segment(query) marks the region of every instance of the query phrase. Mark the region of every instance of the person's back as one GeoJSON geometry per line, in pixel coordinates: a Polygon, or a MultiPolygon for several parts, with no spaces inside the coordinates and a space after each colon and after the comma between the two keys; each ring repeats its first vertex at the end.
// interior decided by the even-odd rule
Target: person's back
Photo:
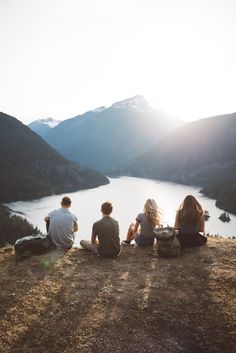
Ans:
{"type": "Polygon", "coordinates": [[[45,217],[45,221],[50,223],[49,224],[48,234],[51,244],[59,248],[69,248],[73,245],[74,241],[74,233],[77,229],[77,218],[69,209],[71,205],[71,201],[67,196],[62,199],[61,205],[62,207],[49,213],[47,217],[45,217]]]}
{"type": "Polygon", "coordinates": [[[111,217],[109,216],[103,216],[103,218],[93,224],[93,231],[97,234],[99,242],[98,247],[98,253],[102,256],[116,256],[120,253],[120,249],[119,226],[117,221],[111,217]]]}
{"type": "Polygon", "coordinates": [[[145,237],[150,238],[154,238],[155,234],[154,233],[154,229],[155,227],[151,222],[150,218],[144,213],[139,213],[136,219],[140,225],[140,234],[145,237]]]}
{"type": "Polygon", "coordinates": [[[194,219],[190,221],[188,221],[190,220],[186,217],[179,220],[179,231],[183,234],[188,234],[192,233],[194,234],[199,232],[200,230],[200,224],[201,218],[199,217],[194,219]]]}
{"type": "Polygon", "coordinates": [[[136,220],[136,224],[132,223],[129,227],[127,234],[126,240],[122,241],[122,244],[129,245],[134,238],[137,245],[144,247],[153,245],[155,236],[154,229],[157,225],[159,227],[161,223],[161,213],[159,207],[154,199],[147,199],[144,205],[144,212],[137,215],[136,220]]]}
{"type": "Polygon", "coordinates": [[[112,213],[113,207],[110,202],[106,202],[101,205],[101,210],[103,218],[93,224],[92,230],[91,241],[81,240],[80,245],[85,249],[99,255],[106,257],[115,257],[119,255],[120,251],[119,225],[119,223],[109,215],[112,213]],[[98,242],[96,241],[98,237],[98,242]]]}
{"type": "Polygon", "coordinates": [[[193,195],[187,195],[177,211],[175,222],[175,228],[178,232],[177,236],[180,242],[182,248],[190,246],[199,246],[204,245],[207,241],[206,237],[199,233],[204,231],[204,218],[203,211],[202,207],[193,195]]]}

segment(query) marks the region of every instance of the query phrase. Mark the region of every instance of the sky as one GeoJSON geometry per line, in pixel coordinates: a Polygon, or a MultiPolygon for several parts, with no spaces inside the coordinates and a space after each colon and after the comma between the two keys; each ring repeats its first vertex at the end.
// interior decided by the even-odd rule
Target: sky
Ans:
{"type": "Polygon", "coordinates": [[[183,120],[188,121],[215,115],[236,112],[236,47],[235,43],[236,27],[236,0],[0,0],[0,80],[0,111],[16,117],[26,124],[37,119],[49,117],[64,120],[101,106],[108,106],[115,102],[140,94],[144,96],[151,106],[165,111],[183,120]]]}

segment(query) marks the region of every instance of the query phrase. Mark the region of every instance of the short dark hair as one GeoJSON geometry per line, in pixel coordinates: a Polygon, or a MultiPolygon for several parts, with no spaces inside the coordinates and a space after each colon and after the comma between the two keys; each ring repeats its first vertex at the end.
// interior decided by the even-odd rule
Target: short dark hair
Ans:
{"type": "Polygon", "coordinates": [[[106,215],[110,215],[113,209],[112,203],[107,201],[108,202],[104,202],[101,207],[101,209],[102,213],[106,215]]]}
{"type": "Polygon", "coordinates": [[[66,196],[62,198],[61,205],[64,206],[70,206],[72,202],[70,198],[66,196]]]}

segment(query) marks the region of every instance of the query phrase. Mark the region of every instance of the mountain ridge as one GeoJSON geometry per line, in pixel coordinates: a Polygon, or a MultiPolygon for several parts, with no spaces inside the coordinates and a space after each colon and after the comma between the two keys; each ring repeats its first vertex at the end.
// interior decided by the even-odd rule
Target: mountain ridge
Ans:
{"type": "Polygon", "coordinates": [[[50,118],[45,118],[36,120],[27,125],[31,130],[37,133],[42,137],[46,136],[49,130],[57,126],[61,121],[53,119],[54,118],[48,117],[50,118]]]}
{"type": "Polygon", "coordinates": [[[150,107],[144,97],[139,95],[113,104],[106,108],[102,107],[85,113],[63,121],[57,126],[49,131],[44,137],[47,142],[65,157],[83,164],[87,164],[91,167],[101,171],[105,171],[114,169],[139,155],[150,147],[158,140],[181,123],[178,119],[166,113],[150,107]]]}
{"type": "Polygon", "coordinates": [[[0,113],[0,161],[1,165],[0,184],[0,203],[37,198],[56,193],[69,192],[87,188],[94,187],[105,184],[109,182],[107,178],[99,172],[86,167],[81,166],[77,163],[68,161],[50,146],[38,135],[32,131],[26,126],[15,118],[4,113],[0,113]]]}
{"type": "Polygon", "coordinates": [[[206,195],[216,199],[216,205],[221,208],[229,212],[236,213],[236,194],[234,184],[236,184],[236,113],[201,119],[184,125],[178,128],[162,140],[146,153],[120,168],[116,173],[142,177],[160,179],[185,184],[197,185],[203,187],[202,192],[206,195]]]}

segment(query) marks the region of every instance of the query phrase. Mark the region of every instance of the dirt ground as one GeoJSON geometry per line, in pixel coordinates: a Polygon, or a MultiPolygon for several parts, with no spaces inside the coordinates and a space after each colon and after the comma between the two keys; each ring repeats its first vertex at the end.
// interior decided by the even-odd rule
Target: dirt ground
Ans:
{"type": "Polygon", "coordinates": [[[100,353],[104,352],[127,353],[143,352],[148,353],[236,353],[236,241],[209,239],[207,246],[196,249],[188,249],[178,258],[161,258],[157,256],[156,248],[143,249],[132,246],[123,246],[119,259],[104,259],[77,248],[67,251],[53,251],[16,262],[14,252],[10,249],[0,249],[0,353],[100,353]]]}

